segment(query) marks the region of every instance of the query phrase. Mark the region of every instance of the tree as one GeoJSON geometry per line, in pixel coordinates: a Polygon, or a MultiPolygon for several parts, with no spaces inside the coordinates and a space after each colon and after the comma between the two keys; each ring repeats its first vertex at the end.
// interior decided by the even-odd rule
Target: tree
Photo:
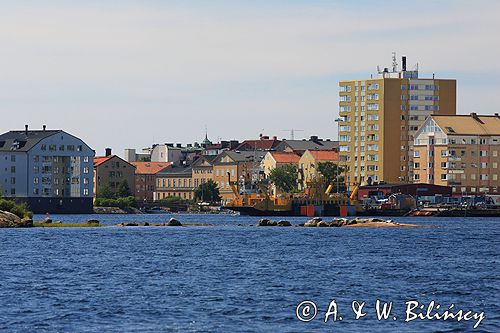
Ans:
{"type": "Polygon", "coordinates": [[[204,202],[211,202],[209,203],[219,202],[221,199],[218,186],[217,185],[213,180],[209,180],[206,182],[201,184],[196,188],[195,192],[195,196],[197,200],[200,200],[204,202]]]}
{"type": "Polygon", "coordinates": [[[124,180],[119,184],[117,192],[118,197],[126,197],[133,196],[128,184],[129,183],[125,180],[124,180]]]}
{"type": "Polygon", "coordinates": [[[116,197],[115,193],[111,190],[109,186],[105,185],[106,186],[102,186],[98,191],[96,195],[97,198],[109,199],[113,199],[116,197]]]}
{"type": "Polygon", "coordinates": [[[297,177],[298,179],[297,169],[294,165],[288,164],[278,166],[270,172],[269,179],[280,191],[288,193],[293,191],[297,189],[297,177]]]}
{"type": "Polygon", "coordinates": [[[343,185],[339,186],[339,190],[345,190],[344,179],[342,175],[345,170],[341,165],[340,167],[336,164],[332,162],[328,161],[329,162],[319,162],[317,168],[318,172],[322,175],[325,180],[326,184],[330,184],[331,182],[335,180],[335,183],[340,183],[343,185]]]}

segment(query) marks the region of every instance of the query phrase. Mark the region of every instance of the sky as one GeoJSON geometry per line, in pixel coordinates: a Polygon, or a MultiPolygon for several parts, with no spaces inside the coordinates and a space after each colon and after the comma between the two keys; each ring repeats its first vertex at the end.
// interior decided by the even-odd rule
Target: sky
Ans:
{"type": "Polygon", "coordinates": [[[170,1],[166,0],[6,1],[0,0],[0,132],[23,128],[26,123],[34,130],[46,124],[48,129],[62,129],[81,138],[101,155],[107,146],[122,156],[124,148],[142,148],[157,143],[190,143],[203,141],[206,127],[211,141],[256,138],[261,134],[290,139],[290,129],[295,129],[296,139],[313,135],[333,139],[337,137],[335,119],[338,114],[338,81],[367,78],[376,73],[376,66],[391,67],[391,52],[407,56],[409,68],[418,63],[421,77],[457,78],[457,113],[462,114],[473,112],[484,114],[497,113],[496,96],[500,91],[500,46],[498,41],[500,1],[372,1],[280,0],[170,1]]]}

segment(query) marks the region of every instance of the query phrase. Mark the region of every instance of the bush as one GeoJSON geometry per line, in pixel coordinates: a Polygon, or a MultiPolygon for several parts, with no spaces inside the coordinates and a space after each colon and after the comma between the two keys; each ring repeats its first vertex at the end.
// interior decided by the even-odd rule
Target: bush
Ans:
{"type": "Polygon", "coordinates": [[[0,199],[0,210],[10,212],[16,215],[21,218],[30,218],[34,217],[32,212],[28,210],[27,206],[24,204],[17,204],[13,201],[2,199],[0,199]]]}
{"type": "Polygon", "coordinates": [[[100,198],[96,198],[95,202],[95,206],[102,207],[118,207],[123,209],[124,208],[134,207],[136,203],[134,197],[130,196],[128,197],[121,197],[116,199],[100,198]]]}

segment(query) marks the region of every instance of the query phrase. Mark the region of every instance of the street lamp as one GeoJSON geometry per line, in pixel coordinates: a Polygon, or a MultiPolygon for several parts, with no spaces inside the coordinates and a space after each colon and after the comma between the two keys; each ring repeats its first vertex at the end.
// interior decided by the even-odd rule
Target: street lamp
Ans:
{"type": "Polygon", "coordinates": [[[339,134],[340,122],[344,120],[343,119],[339,117],[334,120],[337,124],[337,141],[339,145],[339,148],[337,154],[338,158],[338,162],[336,168],[336,173],[337,191],[337,195],[339,192],[339,175],[340,157],[340,136],[339,134]]]}

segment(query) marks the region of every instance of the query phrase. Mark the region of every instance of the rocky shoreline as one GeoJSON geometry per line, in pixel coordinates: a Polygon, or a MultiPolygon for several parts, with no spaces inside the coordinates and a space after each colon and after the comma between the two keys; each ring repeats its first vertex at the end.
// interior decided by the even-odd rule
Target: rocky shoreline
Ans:
{"type": "MultiPolygon", "coordinates": [[[[381,228],[414,228],[423,227],[423,226],[411,224],[403,224],[390,220],[386,220],[378,218],[362,218],[358,217],[354,219],[340,218],[335,218],[330,221],[325,221],[319,217],[314,218],[302,224],[297,225],[300,227],[352,227],[381,228]]],[[[258,226],[275,226],[282,227],[291,226],[290,222],[283,220],[277,222],[267,219],[260,219],[258,226]]]]}

